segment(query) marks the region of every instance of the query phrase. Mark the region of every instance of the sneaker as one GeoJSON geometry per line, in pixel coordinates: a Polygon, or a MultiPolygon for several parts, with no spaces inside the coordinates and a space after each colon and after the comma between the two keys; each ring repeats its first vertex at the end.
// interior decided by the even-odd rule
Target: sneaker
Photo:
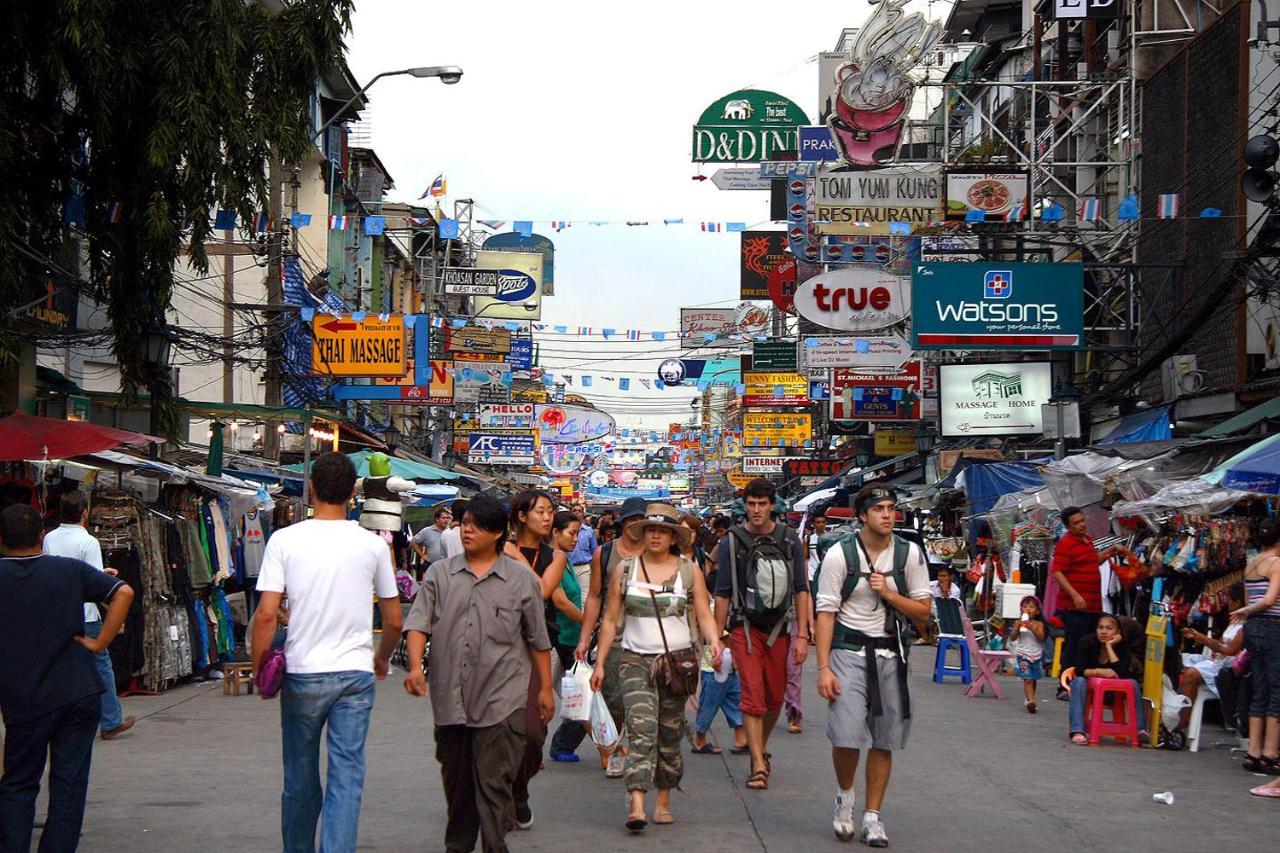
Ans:
{"type": "Polygon", "coordinates": [[[579,756],[573,752],[557,752],[552,755],[553,761],[564,763],[575,763],[580,761],[579,756]]]}
{"type": "Polygon", "coordinates": [[[614,752],[609,759],[605,772],[606,778],[622,778],[624,774],[625,760],[625,756],[620,752],[614,752]]]}
{"type": "Polygon", "coordinates": [[[534,821],[533,814],[528,804],[516,807],[516,830],[526,831],[532,828],[534,821]]]}
{"type": "Polygon", "coordinates": [[[853,813],[854,809],[854,797],[850,796],[847,802],[841,794],[836,794],[832,822],[833,829],[838,839],[843,842],[848,842],[852,840],[857,828],[853,813]]]}
{"type": "Polygon", "coordinates": [[[859,840],[870,847],[877,848],[885,848],[889,846],[889,841],[883,823],[878,820],[863,820],[859,840]]]}
{"type": "Polygon", "coordinates": [[[120,725],[113,729],[107,730],[103,730],[100,735],[101,739],[106,740],[110,740],[130,730],[136,724],[136,720],[134,716],[129,716],[124,719],[120,725]]]}

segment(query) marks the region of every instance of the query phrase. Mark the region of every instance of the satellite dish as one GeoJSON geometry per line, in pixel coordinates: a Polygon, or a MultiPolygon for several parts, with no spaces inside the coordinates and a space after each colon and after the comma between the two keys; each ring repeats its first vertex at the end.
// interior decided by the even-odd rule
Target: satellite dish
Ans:
{"type": "Polygon", "coordinates": [[[1247,199],[1256,202],[1266,202],[1271,199],[1276,185],[1275,177],[1271,173],[1259,168],[1251,168],[1246,170],[1242,178],[1242,190],[1247,199]]]}
{"type": "Polygon", "coordinates": [[[1265,134],[1260,134],[1251,138],[1246,145],[1243,156],[1246,163],[1251,169],[1270,169],[1280,158],[1280,145],[1275,138],[1265,134]]]}

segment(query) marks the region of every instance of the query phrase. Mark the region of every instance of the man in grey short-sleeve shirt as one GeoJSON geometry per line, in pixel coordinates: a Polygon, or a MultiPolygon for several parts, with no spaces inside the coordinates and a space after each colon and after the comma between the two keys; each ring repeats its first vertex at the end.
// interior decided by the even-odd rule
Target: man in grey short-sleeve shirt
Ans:
{"type": "Polygon", "coordinates": [[[513,823],[512,785],[524,748],[524,713],[533,665],[540,675],[539,706],[544,723],[555,713],[551,685],[550,646],[538,578],[523,564],[502,554],[507,514],[495,500],[482,496],[470,501],[460,530],[465,553],[433,563],[424,576],[405,625],[409,673],[404,686],[411,695],[431,697],[438,759],[442,766],[448,813],[445,841],[447,849],[472,850],[480,834],[485,850],[505,851],[505,833],[513,823]],[[428,658],[429,679],[422,674],[421,662],[428,636],[431,642],[428,658]]]}

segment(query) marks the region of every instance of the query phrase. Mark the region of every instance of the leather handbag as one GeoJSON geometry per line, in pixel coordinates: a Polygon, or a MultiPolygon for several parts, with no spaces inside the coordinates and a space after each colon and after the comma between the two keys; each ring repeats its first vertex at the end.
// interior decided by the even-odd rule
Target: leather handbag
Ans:
{"type": "MultiPolygon", "coordinates": [[[[670,695],[680,697],[693,695],[697,691],[700,675],[700,662],[698,653],[693,647],[671,651],[668,644],[659,607],[653,591],[650,587],[649,592],[663,643],[664,653],[656,657],[651,666],[649,677],[650,685],[670,695]]],[[[641,570],[644,575],[646,584],[651,586],[642,555],[639,557],[641,570]]]]}

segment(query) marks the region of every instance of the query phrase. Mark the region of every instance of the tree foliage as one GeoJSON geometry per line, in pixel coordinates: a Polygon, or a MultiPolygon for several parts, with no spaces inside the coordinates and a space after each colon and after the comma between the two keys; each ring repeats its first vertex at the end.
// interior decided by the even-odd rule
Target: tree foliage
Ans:
{"type": "MultiPolygon", "coordinates": [[[[170,304],[176,262],[185,251],[194,265],[204,272],[212,215],[218,208],[238,210],[242,224],[267,207],[267,164],[274,148],[287,159],[300,158],[311,141],[310,105],[318,75],[339,63],[353,0],[181,0],[44,0],[9,3],[0,30],[0,172],[5,178],[0,207],[0,309],[6,318],[28,299],[32,282],[45,273],[40,259],[58,257],[67,234],[63,213],[70,197],[83,197],[90,292],[108,310],[114,351],[128,392],[146,384],[144,334],[170,304]],[[121,222],[109,222],[108,209],[112,202],[121,204],[121,222]]],[[[0,351],[10,357],[22,342],[6,320],[0,351]]],[[[167,381],[150,383],[158,401],[172,397],[167,381]]],[[[166,408],[172,430],[174,413],[166,408]]]]}

